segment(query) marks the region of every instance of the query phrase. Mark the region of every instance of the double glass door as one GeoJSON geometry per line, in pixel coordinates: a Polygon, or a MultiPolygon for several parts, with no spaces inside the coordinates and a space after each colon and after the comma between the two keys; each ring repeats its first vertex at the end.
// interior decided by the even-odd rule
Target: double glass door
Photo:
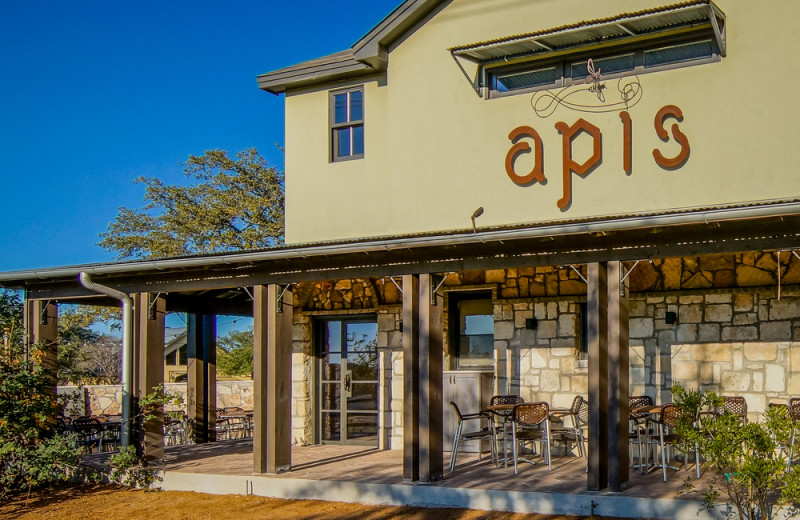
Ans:
{"type": "Polygon", "coordinates": [[[377,324],[375,320],[355,319],[327,319],[320,321],[318,341],[319,363],[319,390],[318,432],[321,443],[342,443],[378,445],[378,371],[377,324]]]}

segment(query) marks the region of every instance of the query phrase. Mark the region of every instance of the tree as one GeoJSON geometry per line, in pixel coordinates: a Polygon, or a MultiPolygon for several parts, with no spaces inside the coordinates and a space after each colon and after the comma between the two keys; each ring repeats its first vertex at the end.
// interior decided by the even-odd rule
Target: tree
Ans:
{"type": "Polygon", "coordinates": [[[221,375],[232,376],[252,376],[253,368],[253,329],[241,331],[232,331],[218,339],[217,344],[217,367],[221,375]]]}
{"type": "Polygon", "coordinates": [[[70,383],[119,384],[121,380],[121,340],[110,335],[97,332],[90,328],[99,323],[109,324],[112,330],[119,328],[120,318],[120,309],[94,306],[76,305],[78,306],[64,306],[59,309],[59,324],[58,369],[57,375],[59,383],[70,383]]]}
{"type": "Polygon", "coordinates": [[[22,305],[18,293],[14,291],[2,290],[0,293],[0,337],[3,347],[3,351],[6,356],[10,356],[10,350],[12,345],[21,345],[23,336],[22,317],[22,305]]]}
{"type": "Polygon", "coordinates": [[[196,182],[188,186],[166,185],[154,177],[139,177],[135,181],[145,184],[145,207],[140,210],[122,207],[97,244],[109,251],[117,253],[119,259],[154,257],[169,257],[270,247],[282,243],[284,231],[284,174],[268,164],[253,147],[238,153],[232,158],[223,150],[206,151],[202,156],[190,156],[183,166],[185,174],[196,182]]]}

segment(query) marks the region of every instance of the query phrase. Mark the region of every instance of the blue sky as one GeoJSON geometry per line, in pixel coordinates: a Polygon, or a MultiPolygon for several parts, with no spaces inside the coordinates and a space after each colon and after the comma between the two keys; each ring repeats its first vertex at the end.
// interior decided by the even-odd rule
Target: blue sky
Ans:
{"type": "Polygon", "coordinates": [[[138,175],[155,176],[171,184],[185,181],[180,165],[188,156],[219,147],[232,152],[255,146],[269,162],[283,168],[283,158],[274,143],[283,143],[283,98],[258,90],[256,75],[346,49],[400,4],[401,0],[357,0],[345,2],[346,10],[326,1],[284,2],[245,0],[225,2],[170,0],[106,1],[7,0],[0,18],[0,180],[3,194],[0,205],[0,271],[112,261],[114,256],[95,245],[120,206],[142,207],[143,186],[132,182],[138,175]]]}

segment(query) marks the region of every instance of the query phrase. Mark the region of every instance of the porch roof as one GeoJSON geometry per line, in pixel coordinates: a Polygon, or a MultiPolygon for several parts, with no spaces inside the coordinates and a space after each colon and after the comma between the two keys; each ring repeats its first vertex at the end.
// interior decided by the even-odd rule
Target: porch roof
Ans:
{"type": "Polygon", "coordinates": [[[0,287],[26,290],[30,299],[65,300],[98,296],[79,285],[78,274],[86,271],[98,282],[128,293],[145,292],[188,293],[202,291],[215,291],[215,302],[234,301],[247,294],[238,289],[258,284],[286,283],[360,277],[372,277],[510,267],[574,264],[611,260],[633,260],[663,257],[797,248],[800,243],[800,198],[696,209],[679,209],[666,214],[635,214],[588,220],[567,220],[537,224],[458,230],[435,233],[287,246],[261,250],[164,259],[152,259],[37,269],[0,273],[0,287]]]}

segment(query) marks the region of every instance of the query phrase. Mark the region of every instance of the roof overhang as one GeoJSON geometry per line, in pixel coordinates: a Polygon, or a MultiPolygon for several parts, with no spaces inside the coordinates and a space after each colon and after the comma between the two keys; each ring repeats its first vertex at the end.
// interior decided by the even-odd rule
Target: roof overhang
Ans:
{"type": "Polygon", "coordinates": [[[725,14],[709,0],[700,0],[630,13],[625,13],[603,19],[587,21],[537,32],[459,46],[449,49],[453,56],[483,65],[517,59],[573,51],[592,46],[617,44],[659,37],[681,31],[709,29],[714,32],[721,55],[725,56],[725,14]]]}
{"type": "Polygon", "coordinates": [[[279,94],[291,89],[303,88],[348,79],[360,78],[369,75],[384,72],[388,64],[387,50],[393,43],[401,38],[438,7],[452,0],[406,0],[357,42],[348,50],[263,74],[257,77],[259,88],[274,94],[279,94]]]}
{"type": "Polygon", "coordinates": [[[79,272],[89,272],[95,281],[128,293],[146,292],[168,294],[171,301],[170,309],[225,308],[231,313],[242,314],[248,311],[245,287],[275,283],[280,284],[353,278],[374,277],[525,266],[547,266],[615,260],[626,260],[797,248],[800,243],[800,199],[786,201],[679,211],[668,214],[634,215],[591,221],[566,221],[537,226],[456,231],[441,234],[320,244],[216,255],[89,265],[0,273],[0,286],[25,290],[31,299],[71,300],[96,296],[78,283],[79,272]]]}

